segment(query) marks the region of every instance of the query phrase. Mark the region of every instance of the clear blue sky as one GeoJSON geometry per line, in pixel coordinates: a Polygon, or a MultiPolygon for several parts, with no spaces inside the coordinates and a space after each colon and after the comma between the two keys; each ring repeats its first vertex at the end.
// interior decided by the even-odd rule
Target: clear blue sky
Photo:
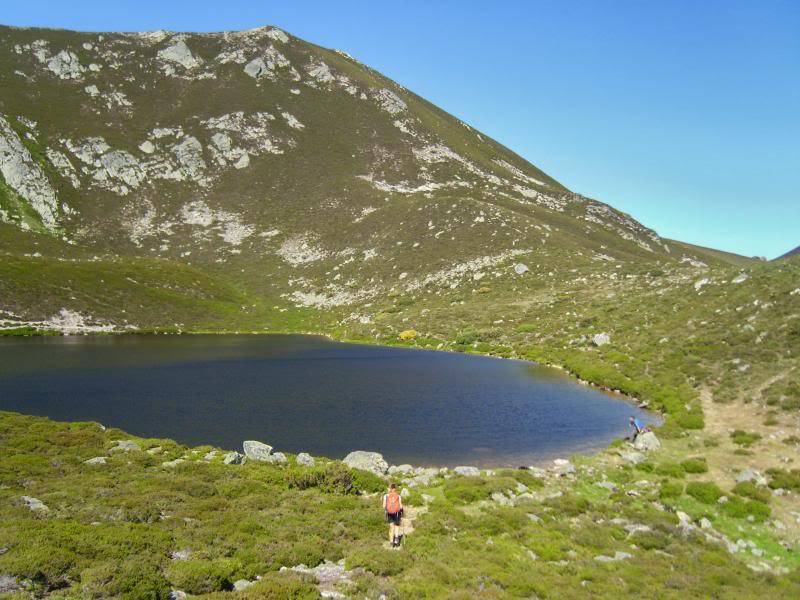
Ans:
{"type": "Polygon", "coordinates": [[[748,255],[776,256],[800,244],[800,4],[799,0],[540,1],[347,1],[145,0],[63,1],[2,1],[0,23],[91,30],[143,30],[160,28],[189,31],[237,30],[270,23],[320,45],[342,49],[512,148],[573,190],[612,204],[666,236],[748,255]]]}

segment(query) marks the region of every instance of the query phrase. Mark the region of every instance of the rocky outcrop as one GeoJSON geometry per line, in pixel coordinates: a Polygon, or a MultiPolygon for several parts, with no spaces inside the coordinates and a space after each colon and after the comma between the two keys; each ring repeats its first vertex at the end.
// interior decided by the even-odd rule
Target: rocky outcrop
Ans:
{"type": "Polygon", "coordinates": [[[84,461],[84,464],[91,465],[105,465],[107,462],[107,458],[103,456],[99,456],[84,461]]]}
{"type": "Polygon", "coordinates": [[[176,39],[173,44],[163,49],[159,50],[157,54],[158,58],[167,63],[171,63],[179,65],[188,70],[192,69],[201,65],[203,61],[193,55],[191,51],[183,39],[176,39]]]}
{"type": "Polygon", "coordinates": [[[609,334],[605,333],[600,333],[592,336],[591,341],[593,345],[598,347],[603,346],[610,343],[611,339],[609,334]]]}
{"type": "Polygon", "coordinates": [[[28,149],[6,119],[4,115],[0,114],[0,174],[7,185],[19,195],[39,216],[44,227],[51,230],[55,229],[57,223],[58,207],[58,200],[54,189],[39,165],[32,157],[28,149]]]}
{"type": "Polygon", "coordinates": [[[634,449],[640,451],[650,451],[659,449],[661,447],[661,443],[653,432],[646,432],[637,436],[634,442],[634,449]]]}
{"type": "Polygon", "coordinates": [[[387,473],[389,465],[380,453],[364,451],[354,451],[347,455],[343,461],[350,468],[362,470],[371,472],[381,476],[387,473]]]}

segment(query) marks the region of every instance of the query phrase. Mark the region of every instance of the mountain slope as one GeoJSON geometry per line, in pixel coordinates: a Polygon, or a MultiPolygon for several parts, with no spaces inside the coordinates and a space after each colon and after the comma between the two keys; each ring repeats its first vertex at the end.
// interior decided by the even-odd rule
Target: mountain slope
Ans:
{"type": "MultiPolygon", "coordinates": [[[[576,195],[505,148],[342,53],[316,47],[267,26],[246,32],[215,34],[96,34],[3,28],[0,64],[0,130],[3,184],[0,190],[0,218],[23,230],[48,234],[93,253],[154,257],[200,266],[222,276],[236,271],[249,289],[288,307],[344,306],[423,285],[446,267],[454,268],[477,259],[485,268],[536,252],[559,252],[581,261],[600,255],[643,258],[668,257],[669,247],[652,231],[606,205],[576,195]]],[[[26,248],[24,236],[9,234],[26,248]]]]}
{"type": "Polygon", "coordinates": [[[800,246],[799,246],[779,257],[775,260],[778,260],[786,258],[800,254],[800,246]]]}

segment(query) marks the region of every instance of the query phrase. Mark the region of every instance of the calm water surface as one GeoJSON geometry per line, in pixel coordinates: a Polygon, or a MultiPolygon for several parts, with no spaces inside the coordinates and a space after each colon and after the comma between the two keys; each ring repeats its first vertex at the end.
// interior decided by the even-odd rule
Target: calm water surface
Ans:
{"type": "Polygon", "coordinates": [[[242,440],[257,439],[292,453],[301,451],[338,458],[355,449],[380,451],[393,464],[441,465],[472,464],[491,466],[530,464],[570,453],[597,449],[627,433],[627,416],[633,414],[655,423],[657,419],[617,397],[577,384],[556,370],[527,363],[449,353],[343,344],[312,336],[127,336],[0,339],[0,409],[45,416],[58,420],[94,420],[144,437],[167,437],[191,445],[210,444],[240,450],[242,440]]]}

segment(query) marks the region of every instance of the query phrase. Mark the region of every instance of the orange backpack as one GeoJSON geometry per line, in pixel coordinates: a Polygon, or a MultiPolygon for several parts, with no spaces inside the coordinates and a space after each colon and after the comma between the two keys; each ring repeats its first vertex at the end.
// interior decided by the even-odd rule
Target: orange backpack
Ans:
{"type": "Polygon", "coordinates": [[[401,509],[401,502],[399,494],[395,491],[391,491],[387,494],[386,507],[386,512],[392,514],[398,513],[401,509]]]}

